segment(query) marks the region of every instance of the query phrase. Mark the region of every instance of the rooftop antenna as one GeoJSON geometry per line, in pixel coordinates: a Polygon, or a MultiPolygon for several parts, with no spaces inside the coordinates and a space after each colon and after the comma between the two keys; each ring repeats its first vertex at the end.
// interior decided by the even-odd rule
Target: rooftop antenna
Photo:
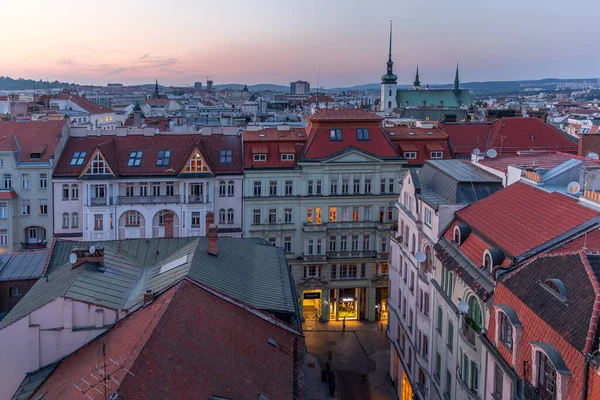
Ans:
{"type": "Polygon", "coordinates": [[[317,84],[317,90],[316,97],[317,109],[319,108],[319,104],[318,97],[319,93],[320,75],[320,64],[318,67],[317,84]]]}

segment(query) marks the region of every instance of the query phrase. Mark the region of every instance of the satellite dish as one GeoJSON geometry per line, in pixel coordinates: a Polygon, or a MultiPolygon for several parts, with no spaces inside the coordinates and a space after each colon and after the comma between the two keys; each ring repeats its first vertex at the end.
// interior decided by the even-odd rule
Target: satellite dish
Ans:
{"type": "Polygon", "coordinates": [[[473,154],[476,155],[480,155],[481,153],[480,149],[476,148],[473,150],[473,154]]]}
{"type": "Polygon", "coordinates": [[[154,131],[155,134],[159,134],[160,132],[161,131],[157,128],[155,128],[154,131]]]}
{"type": "Polygon", "coordinates": [[[461,300],[457,305],[458,310],[460,314],[466,315],[468,313],[469,309],[469,308],[468,304],[461,300]]]}
{"type": "Polygon", "coordinates": [[[69,260],[71,264],[75,264],[75,263],[77,260],[77,255],[75,253],[71,253],[69,257],[69,260]]]}
{"type": "Polygon", "coordinates": [[[576,181],[573,181],[568,184],[567,188],[570,194],[578,194],[581,188],[580,184],[576,181]]]}
{"type": "Polygon", "coordinates": [[[89,252],[90,254],[94,254],[96,250],[95,246],[93,245],[92,244],[89,248],[89,252]]]}
{"type": "Polygon", "coordinates": [[[423,252],[422,251],[418,251],[415,255],[415,257],[418,262],[422,262],[426,261],[426,254],[423,252]]]}
{"type": "Polygon", "coordinates": [[[315,104],[317,103],[311,103],[310,108],[314,109],[314,107],[315,109],[317,105],[315,104]]]}
{"type": "Polygon", "coordinates": [[[599,155],[598,154],[594,152],[589,152],[591,153],[588,153],[587,157],[589,158],[596,159],[596,160],[600,159],[599,155]]]}
{"type": "Polygon", "coordinates": [[[492,149],[489,149],[486,154],[487,154],[488,157],[493,159],[494,158],[498,155],[497,154],[496,150],[492,149]]]}

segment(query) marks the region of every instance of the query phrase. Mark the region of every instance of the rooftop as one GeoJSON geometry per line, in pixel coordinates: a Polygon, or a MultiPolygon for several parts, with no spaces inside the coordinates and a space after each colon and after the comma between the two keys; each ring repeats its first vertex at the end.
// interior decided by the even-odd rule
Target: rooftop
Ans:
{"type": "Polygon", "coordinates": [[[65,121],[31,122],[12,122],[4,121],[0,123],[0,151],[6,151],[13,152],[14,156],[18,163],[27,162],[47,162],[55,156],[55,152],[64,127],[65,121]],[[36,154],[39,154],[39,158],[36,158],[36,154]]]}
{"type": "Polygon", "coordinates": [[[34,279],[38,279],[42,274],[49,252],[44,251],[42,252],[16,253],[10,254],[4,254],[0,255],[0,281],[13,281],[34,279]]]}
{"type": "Polygon", "coordinates": [[[579,156],[562,152],[547,151],[533,152],[524,151],[513,154],[505,154],[499,155],[495,158],[483,157],[478,163],[505,173],[508,171],[508,166],[513,166],[521,168],[545,169],[546,170],[553,168],[567,160],[574,159],[583,161],[585,166],[592,167],[600,167],[600,161],[586,157],[579,156]]]}
{"type": "Polygon", "coordinates": [[[384,118],[365,110],[357,109],[326,109],[307,117],[307,120],[313,122],[330,122],[353,121],[368,121],[375,122],[382,121],[384,118]]]}

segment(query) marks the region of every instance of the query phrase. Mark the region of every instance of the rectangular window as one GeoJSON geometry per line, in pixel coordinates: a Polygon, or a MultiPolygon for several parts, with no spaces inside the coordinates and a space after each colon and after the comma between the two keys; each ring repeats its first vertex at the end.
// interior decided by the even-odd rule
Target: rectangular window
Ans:
{"type": "Polygon", "coordinates": [[[48,215],[48,209],[47,200],[43,199],[41,200],[39,200],[39,215],[48,215]]]}
{"type": "Polygon", "coordinates": [[[409,315],[408,328],[411,333],[412,333],[413,327],[413,320],[414,314],[412,309],[409,310],[409,315]]]}
{"type": "Polygon", "coordinates": [[[370,235],[364,235],[363,238],[363,250],[370,250],[370,235]]]}
{"type": "Polygon", "coordinates": [[[364,187],[364,193],[368,194],[371,193],[371,187],[372,179],[370,178],[365,178],[364,187]]]}
{"type": "Polygon", "coordinates": [[[293,181],[289,180],[286,180],[285,183],[285,194],[286,196],[290,196],[293,195],[293,181]]]}
{"type": "Polygon", "coordinates": [[[502,399],[503,389],[503,373],[499,365],[495,363],[494,380],[493,395],[498,399],[502,399]]]}
{"type": "Polygon", "coordinates": [[[381,178],[380,185],[380,193],[386,193],[386,180],[383,178],[381,178]]]}
{"type": "Polygon", "coordinates": [[[329,210],[329,222],[336,222],[337,220],[337,208],[335,207],[330,207],[329,210]]]}
{"type": "Polygon", "coordinates": [[[416,159],[417,155],[417,153],[415,152],[404,152],[404,158],[409,159],[416,159]]]}
{"type": "Polygon", "coordinates": [[[387,214],[387,221],[390,222],[394,220],[393,217],[393,213],[394,207],[388,207],[387,214]]]}
{"type": "Polygon", "coordinates": [[[359,249],[359,237],[358,235],[354,235],[353,237],[352,235],[352,250],[354,251],[358,251],[359,249]]]}
{"type": "Polygon", "coordinates": [[[333,141],[341,141],[342,139],[342,130],[340,129],[330,129],[330,140],[333,141]]]}
{"type": "Polygon", "coordinates": [[[253,224],[257,225],[260,224],[261,224],[261,210],[259,209],[254,209],[253,212],[253,224]]]}
{"type": "Polygon", "coordinates": [[[425,224],[430,227],[432,226],[432,210],[426,207],[425,208],[424,212],[425,216],[425,224]]]}
{"type": "Polygon", "coordinates": [[[342,182],[342,194],[349,194],[349,180],[347,179],[343,179],[342,182]]]}
{"type": "Polygon", "coordinates": [[[291,253],[291,247],[292,237],[287,236],[289,237],[284,237],[284,251],[289,253],[290,251],[291,253]]]}
{"type": "Polygon", "coordinates": [[[235,186],[234,181],[229,180],[227,184],[227,196],[229,197],[233,197],[235,192],[235,186]]]}
{"type": "Polygon", "coordinates": [[[452,376],[449,370],[447,370],[446,373],[446,378],[445,391],[444,393],[448,395],[448,398],[450,398],[452,390],[452,376]]]}
{"type": "Polygon", "coordinates": [[[127,165],[129,167],[135,167],[140,166],[143,152],[141,151],[132,151],[131,153],[130,151],[129,159],[127,165]]]}
{"type": "Polygon", "coordinates": [[[322,193],[322,182],[321,180],[317,180],[316,183],[316,195],[321,195],[322,193]]]}
{"type": "Polygon", "coordinates": [[[371,208],[369,205],[368,207],[364,207],[364,213],[363,220],[366,221],[371,221],[371,208]]]}
{"type": "Polygon", "coordinates": [[[8,174],[3,174],[4,185],[4,189],[12,189],[12,176],[9,172],[8,174]]]}
{"type": "Polygon", "coordinates": [[[510,349],[512,349],[512,325],[509,321],[505,313],[503,312],[498,312],[500,329],[500,339],[502,343],[510,349]]]}
{"type": "Polygon", "coordinates": [[[355,178],[353,181],[353,193],[355,194],[359,194],[360,192],[360,179],[355,178]]]}
{"type": "Polygon", "coordinates": [[[356,278],[357,276],[357,266],[356,264],[352,264],[348,266],[348,277],[351,278],[356,278]]]}
{"type": "Polygon", "coordinates": [[[440,335],[442,335],[443,327],[443,313],[442,308],[438,306],[437,321],[437,331],[438,331],[440,335]]]}
{"type": "Polygon", "coordinates": [[[30,175],[27,173],[23,173],[21,177],[22,177],[22,189],[26,190],[30,189],[30,175]]]}
{"type": "Polygon", "coordinates": [[[277,181],[270,181],[269,184],[269,195],[272,196],[276,196],[277,194],[277,181]]]}
{"type": "Polygon", "coordinates": [[[285,153],[281,154],[281,161],[293,161],[295,156],[294,153],[285,153]]]}
{"type": "Polygon", "coordinates": [[[315,208],[315,223],[320,225],[322,221],[321,218],[321,208],[317,208],[319,207],[315,208]]]}
{"type": "Polygon", "coordinates": [[[323,254],[322,241],[322,239],[317,239],[316,244],[316,254],[320,255],[323,254]]]}
{"type": "Polygon", "coordinates": [[[393,178],[389,178],[388,181],[388,191],[389,193],[393,193],[394,191],[394,180],[393,178]]]}
{"type": "MultiPolygon", "coordinates": [[[[139,188],[140,196],[145,197],[147,196],[147,184],[145,183],[140,183],[140,184],[139,188]]],[[[100,196],[98,197],[104,197],[104,195],[100,196]]]]}
{"type": "Polygon", "coordinates": [[[134,184],[132,183],[126,183],[125,187],[126,191],[126,195],[127,197],[131,197],[134,196],[134,184]]]}
{"type": "Polygon", "coordinates": [[[411,271],[410,278],[409,291],[410,289],[411,293],[414,293],[415,283],[415,276],[414,271],[411,271]]]}
{"type": "Polygon", "coordinates": [[[366,276],[366,264],[362,263],[361,266],[361,278],[365,278],[366,276]]]}
{"type": "Polygon", "coordinates": [[[284,222],[287,223],[291,223],[292,221],[292,209],[287,208],[287,209],[284,210],[284,222]]]}
{"type": "Polygon", "coordinates": [[[431,159],[439,159],[443,158],[443,152],[441,151],[432,151],[431,154],[431,159]]]}
{"type": "Polygon", "coordinates": [[[152,190],[153,196],[160,196],[160,182],[153,182],[152,185],[152,190]]]}
{"type": "Polygon", "coordinates": [[[341,208],[342,212],[341,221],[345,222],[348,221],[348,207],[343,207],[341,208]]]}
{"type": "Polygon", "coordinates": [[[334,264],[332,264],[331,267],[331,279],[337,279],[337,266],[334,264]]]}
{"type": "Polygon", "coordinates": [[[30,200],[22,200],[22,215],[30,215],[31,210],[30,209],[30,200]]]}
{"type": "Polygon", "coordinates": [[[12,297],[19,297],[23,295],[21,287],[10,287],[10,292],[9,296],[12,297]]]}
{"type": "Polygon", "coordinates": [[[360,140],[369,140],[369,133],[368,129],[363,128],[359,128],[358,130],[357,128],[357,139],[360,140]]]}
{"type": "Polygon", "coordinates": [[[220,181],[219,184],[219,197],[225,197],[226,195],[226,182],[224,181],[220,181]]]}
{"type": "Polygon", "coordinates": [[[352,221],[359,221],[359,207],[353,207],[352,212],[352,221]]]}
{"type": "Polygon", "coordinates": [[[330,236],[329,239],[329,251],[336,251],[336,247],[337,237],[335,236],[330,236]]]}
{"type": "Polygon", "coordinates": [[[261,196],[262,194],[262,182],[260,181],[254,181],[253,184],[254,192],[254,196],[261,196]]]}
{"type": "Polygon", "coordinates": [[[338,188],[338,182],[337,178],[333,178],[331,179],[330,194],[337,194],[338,188]]]}
{"type": "Polygon", "coordinates": [[[442,362],[440,353],[436,351],[435,373],[435,377],[439,383],[441,371],[441,366],[442,362]]]}
{"type": "Polygon", "coordinates": [[[156,164],[158,166],[168,166],[170,162],[171,152],[171,150],[160,150],[158,152],[156,164]]]}
{"type": "Polygon", "coordinates": [[[79,186],[76,184],[74,184],[70,187],[72,187],[72,191],[71,200],[78,200],[79,194],[79,186]]]}
{"type": "Polygon", "coordinates": [[[253,160],[256,161],[263,162],[261,161],[266,161],[267,157],[267,155],[265,154],[254,154],[253,156],[253,160]]]}
{"type": "Polygon", "coordinates": [[[381,252],[383,253],[387,253],[387,247],[388,243],[387,242],[387,238],[383,237],[385,238],[382,238],[381,247],[381,252]]]}
{"type": "Polygon", "coordinates": [[[474,361],[470,361],[471,367],[471,374],[470,387],[476,394],[478,391],[478,377],[479,379],[478,370],[478,366],[474,361]]]}
{"type": "Polygon", "coordinates": [[[83,164],[86,154],[86,152],[75,152],[70,162],[70,165],[73,166],[80,166],[83,164]]]}
{"type": "Polygon", "coordinates": [[[0,232],[0,246],[5,247],[8,245],[8,230],[6,229],[1,229],[0,232]]]}
{"type": "Polygon", "coordinates": [[[308,253],[309,255],[313,255],[314,253],[314,239],[309,239],[308,242],[308,253]]]}
{"type": "Polygon", "coordinates": [[[62,201],[69,200],[70,191],[69,189],[69,185],[67,184],[63,184],[62,187],[62,201]]]}
{"type": "Polygon", "coordinates": [[[454,327],[451,321],[448,321],[448,331],[447,342],[447,346],[450,352],[451,354],[453,350],[453,345],[454,327]]]}
{"type": "Polygon", "coordinates": [[[307,185],[307,194],[309,195],[313,195],[313,182],[312,180],[308,180],[307,185]]]}
{"type": "Polygon", "coordinates": [[[8,218],[7,211],[7,203],[0,203],[0,219],[4,219],[8,218]]]}
{"type": "Polygon", "coordinates": [[[104,219],[103,218],[103,214],[94,214],[94,230],[98,231],[99,230],[103,230],[103,223],[104,219]]]}
{"type": "Polygon", "coordinates": [[[200,228],[201,226],[201,219],[200,212],[192,212],[191,215],[191,227],[194,228],[200,228]]]}
{"type": "Polygon", "coordinates": [[[307,223],[313,223],[313,210],[312,208],[308,208],[307,211],[307,217],[306,219],[307,223]]]}
{"type": "Polygon", "coordinates": [[[224,149],[220,150],[220,163],[225,164],[233,163],[232,162],[232,150],[230,149],[224,149]]]}
{"type": "Polygon", "coordinates": [[[269,224],[273,224],[277,222],[277,209],[269,209],[269,216],[268,218],[269,224]]]}
{"type": "Polygon", "coordinates": [[[277,238],[275,237],[271,237],[267,238],[268,243],[273,246],[276,246],[277,244],[277,238]]]}
{"type": "Polygon", "coordinates": [[[340,241],[340,251],[347,251],[348,249],[348,237],[346,236],[341,236],[340,241]]]}

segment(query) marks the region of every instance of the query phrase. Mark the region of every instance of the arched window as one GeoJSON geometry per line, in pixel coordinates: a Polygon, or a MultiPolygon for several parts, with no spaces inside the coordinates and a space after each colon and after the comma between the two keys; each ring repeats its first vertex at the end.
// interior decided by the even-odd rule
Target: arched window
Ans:
{"type": "Polygon", "coordinates": [[[72,184],[71,187],[71,200],[78,200],[79,196],[79,185],[77,184],[72,184]]]}
{"type": "Polygon", "coordinates": [[[69,228],[69,213],[66,213],[66,212],[62,214],[62,225],[63,229],[65,229],[69,228]]]}
{"type": "Polygon", "coordinates": [[[480,307],[479,302],[475,296],[471,296],[468,301],[469,311],[469,316],[474,324],[476,324],[477,327],[481,328],[483,323],[482,318],[481,308],[480,307]]]}
{"type": "Polygon", "coordinates": [[[414,256],[415,253],[416,247],[416,238],[415,234],[412,234],[411,251],[411,252],[414,256]]]}
{"type": "Polygon", "coordinates": [[[536,354],[537,373],[536,380],[536,386],[540,393],[542,399],[556,399],[557,392],[556,387],[556,370],[549,358],[543,352],[539,351],[536,354]]]}
{"type": "Polygon", "coordinates": [[[62,199],[64,200],[68,200],[69,198],[69,193],[70,193],[69,189],[69,185],[67,184],[63,184],[62,187],[62,199]]]}
{"type": "Polygon", "coordinates": [[[432,257],[431,251],[431,247],[428,245],[427,244],[424,248],[424,252],[426,257],[425,264],[425,268],[428,272],[429,271],[432,269],[432,264],[431,255],[432,257]]]}
{"type": "Polygon", "coordinates": [[[136,211],[128,211],[126,214],[125,222],[126,226],[140,226],[140,214],[136,211]]]}
{"type": "Polygon", "coordinates": [[[555,278],[549,278],[540,283],[542,287],[548,291],[562,302],[566,304],[567,298],[567,292],[566,287],[563,282],[559,279],[555,278]]]}
{"type": "Polygon", "coordinates": [[[512,349],[512,345],[513,327],[509,320],[507,316],[504,311],[499,311],[498,314],[499,334],[498,336],[500,341],[501,341],[510,349],[512,349]]]}
{"type": "Polygon", "coordinates": [[[234,210],[231,208],[230,207],[227,211],[227,224],[233,224],[234,222],[234,210]]]}
{"type": "Polygon", "coordinates": [[[403,242],[408,246],[409,242],[409,229],[408,225],[405,225],[404,230],[403,242]]]}
{"type": "Polygon", "coordinates": [[[226,214],[225,209],[220,209],[219,212],[219,224],[225,224],[226,218],[226,214]]]}
{"type": "Polygon", "coordinates": [[[220,181],[219,184],[219,196],[221,197],[225,197],[226,195],[226,182],[224,181],[220,181]]]}
{"type": "Polygon", "coordinates": [[[71,227],[74,228],[78,228],[79,222],[79,214],[76,212],[75,212],[71,214],[71,227]]]}
{"type": "Polygon", "coordinates": [[[458,226],[455,226],[453,234],[453,240],[456,244],[460,245],[461,242],[460,231],[458,226]]]}
{"type": "Polygon", "coordinates": [[[490,273],[492,272],[493,265],[492,258],[489,252],[487,251],[485,251],[483,256],[483,260],[482,265],[484,269],[490,273]]]}
{"type": "Polygon", "coordinates": [[[227,196],[234,196],[234,182],[235,181],[232,180],[228,181],[227,196]]]}
{"type": "Polygon", "coordinates": [[[390,89],[389,92],[389,96],[392,96],[392,89],[390,89]]]}

